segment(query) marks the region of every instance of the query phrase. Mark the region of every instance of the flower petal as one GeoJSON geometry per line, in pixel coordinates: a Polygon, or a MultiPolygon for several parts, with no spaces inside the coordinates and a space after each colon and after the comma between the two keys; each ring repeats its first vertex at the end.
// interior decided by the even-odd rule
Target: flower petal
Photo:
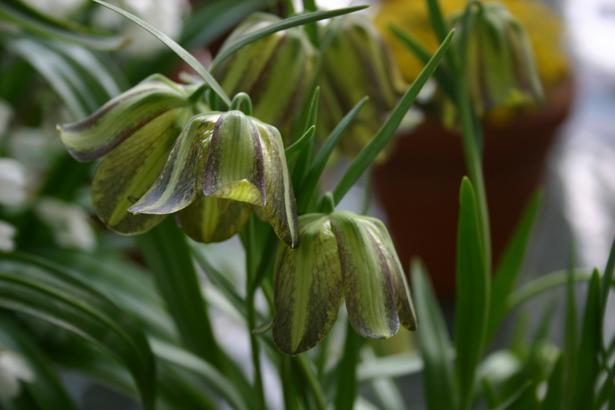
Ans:
{"type": "Polygon", "coordinates": [[[336,237],[344,284],[346,305],[350,321],[353,327],[361,336],[369,338],[385,338],[393,336],[398,330],[400,322],[397,310],[397,291],[399,279],[395,262],[397,258],[395,254],[391,255],[389,248],[384,242],[375,219],[357,215],[347,212],[336,212],[331,215],[331,223],[336,237]]]}
{"type": "Polygon", "coordinates": [[[324,338],[334,324],[342,297],[342,279],[336,246],[336,241],[327,216],[316,214],[301,216],[301,245],[296,250],[283,246],[276,265],[275,288],[275,302],[276,312],[273,325],[273,335],[276,345],[283,351],[290,354],[298,354],[311,348],[324,338]]]}
{"type": "Polygon", "coordinates": [[[203,172],[208,143],[213,131],[215,120],[211,121],[212,115],[201,115],[195,117],[184,127],[171,152],[163,170],[159,177],[143,197],[128,210],[135,214],[169,214],[180,210],[188,206],[194,199],[203,181],[203,172]]]}
{"type": "Polygon", "coordinates": [[[219,242],[228,239],[238,232],[248,220],[252,211],[251,206],[243,203],[229,200],[214,198],[209,198],[199,194],[195,202],[179,212],[177,218],[182,230],[194,240],[202,243],[219,242]]]}
{"type": "Polygon", "coordinates": [[[219,116],[217,120],[211,137],[205,170],[205,176],[203,192],[207,196],[244,202],[260,206],[264,205],[266,200],[263,173],[263,156],[260,138],[250,118],[239,111],[230,111],[219,116]]]}
{"type": "Polygon", "coordinates": [[[62,141],[71,155],[79,161],[87,161],[99,158],[106,154],[147,125],[158,120],[164,115],[188,106],[187,94],[182,87],[160,75],[153,75],[136,86],[111,100],[89,117],[79,122],[58,126],[62,141]]]}
{"type": "Polygon", "coordinates": [[[180,128],[176,125],[177,115],[172,110],[161,115],[156,121],[150,122],[137,131],[132,138],[125,141],[102,160],[96,171],[92,186],[92,192],[94,207],[99,217],[107,227],[121,234],[135,234],[144,232],[150,229],[163,219],[163,216],[153,215],[131,215],[128,210],[150,187],[156,180],[160,174],[174,142],[180,132],[180,128]]]}
{"type": "Polygon", "coordinates": [[[296,247],[299,241],[296,204],[287,166],[283,143],[278,130],[274,127],[256,120],[252,120],[260,135],[263,152],[265,189],[267,201],[264,207],[255,207],[255,211],[259,217],[267,221],[272,227],[277,236],[292,247],[296,247]]]}

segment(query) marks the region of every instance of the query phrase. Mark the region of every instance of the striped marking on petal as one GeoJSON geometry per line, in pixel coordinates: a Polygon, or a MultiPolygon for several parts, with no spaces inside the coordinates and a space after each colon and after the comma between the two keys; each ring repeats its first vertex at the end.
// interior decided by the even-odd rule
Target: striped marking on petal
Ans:
{"type": "Polygon", "coordinates": [[[389,252],[381,240],[378,229],[371,218],[361,216],[346,212],[336,212],[331,215],[331,223],[336,237],[344,284],[346,306],[350,321],[353,327],[361,336],[374,339],[391,337],[398,331],[400,322],[397,311],[396,282],[389,258],[389,252]]]}
{"type": "Polygon", "coordinates": [[[327,216],[311,214],[301,217],[301,246],[295,249],[282,246],[276,266],[275,279],[275,292],[274,297],[276,312],[273,325],[273,336],[276,344],[284,353],[297,354],[310,349],[326,336],[335,322],[342,297],[342,279],[336,246],[336,241],[327,216]]]}
{"type": "Polygon", "coordinates": [[[92,194],[94,207],[99,217],[108,228],[122,234],[136,234],[144,232],[150,229],[162,220],[163,216],[151,215],[131,215],[128,210],[150,187],[156,180],[160,174],[174,142],[181,130],[176,125],[178,113],[170,111],[143,127],[131,138],[127,140],[116,149],[103,158],[96,171],[92,185],[92,194]]]}
{"type": "Polygon", "coordinates": [[[177,108],[187,107],[188,103],[187,97],[183,89],[161,75],[155,75],[145,80],[133,88],[111,100],[89,117],[79,122],[58,126],[62,142],[73,157],[79,161],[89,161],[102,157],[108,153],[148,124],[171,112],[177,113],[177,108]]]}
{"type": "Polygon", "coordinates": [[[179,211],[189,205],[194,199],[202,184],[204,164],[207,151],[207,145],[212,134],[215,122],[212,115],[200,115],[193,118],[183,129],[172,150],[160,176],[143,197],[128,210],[135,214],[168,214],[179,211]]]}
{"type": "Polygon", "coordinates": [[[252,123],[252,119],[239,111],[229,111],[218,118],[211,137],[205,170],[203,193],[207,196],[244,202],[259,206],[263,206],[266,202],[266,196],[264,178],[263,152],[258,132],[252,123]]]}
{"type": "Polygon", "coordinates": [[[296,247],[299,242],[296,202],[287,166],[284,147],[280,134],[276,128],[254,119],[255,124],[261,139],[263,148],[265,189],[267,196],[267,201],[264,207],[254,207],[257,215],[269,223],[278,237],[292,247],[296,247]]]}

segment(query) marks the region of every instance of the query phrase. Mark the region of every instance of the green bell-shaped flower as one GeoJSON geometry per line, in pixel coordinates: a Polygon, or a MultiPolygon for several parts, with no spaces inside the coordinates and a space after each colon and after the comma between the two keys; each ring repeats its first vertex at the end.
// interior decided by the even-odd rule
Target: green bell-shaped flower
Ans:
{"type": "MultiPolygon", "coordinates": [[[[291,127],[300,110],[307,91],[313,80],[316,70],[317,53],[301,27],[295,27],[269,35],[240,49],[221,63],[212,67],[212,73],[229,95],[235,95],[243,91],[252,97],[254,116],[278,128],[288,144],[291,136],[291,127]]],[[[223,45],[222,50],[243,36],[279,21],[278,16],[262,13],[254,13],[234,30],[223,45]]]]}
{"type": "Polygon", "coordinates": [[[453,18],[453,24],[461,30],[461,35],[457,36],[458,41],[466,41],[465,71],[471,100],[478,114],[483,114],[494,108],[540,102],[544,96],[532,49],[524,29],[504,5],[496,3],[484,4],[477,2],[469,7],[467,14],[463,13],[453,18]]]}
{"type": "Polygon", "coordinates": [[[295,201],[287,167],[282,139],[277,129],[239,111],[215,112],[196,115],[188,123],[177,140],[159,177],[148,190],[128,211],[137,214],[162,215],[178,212],[178,219],[184,231],[197,241],[208,242],[224,240],[236,233],[247,220],[252,210],[271,225],[278,236],[291,247],[296,246],[298,239],[295,201]]]}
{"type": "Polygon", "coordinates": [[[57,127],[62,141],[70,154],[79,161],[88,161],[104,157],[96,170],[92,186],[93,204],[99,217],[107,227],[121,234],[135,234],[145,232],[161,221],[163,217],[156,215],[134,215],[128,212],[128,208],[145,193],[157,178],[165,163],[167,157],[186,120],[193,114],[188,100],[189,92],[185,87],[175,83],[160,75],[154,75],[110,101],[89,117],[82,121],[57,127]]]}
{"type": "Polygon", "coordinates": [[[346,135],[340,142],[341,149],[347,154],[355,155],[368,143],[380,127],[405,90],[406,86],[390,51],[369,19],[365,16],[352,14],[332,20],[327,26],[323,36],[323,70],[320,80],[322,100],[320,106],[319,121],[320,135],[326,136],[340,121],[363,97],[368,96],[369,100],[349,128],[346,135]]]}
{"type": "Polygon", "coordinates": [[[319,214],[308,214],[300,218],[300,245],[297,249],[283,248],[277,260],[275,282],[275,302],[276,312],[273,325],[274,340],[281,350],[290,354],[295,354],[308,350],[324,338],[334,324],[343,296],[352,326],[361,336],[369,338],[386,338],[392,336],[398,331],[400,323],[405,327],[412,330],[416,328],[416,319],[407,281],[387,230],[380,220],[347,212],[335,212],[329,215],[319,214]]]}

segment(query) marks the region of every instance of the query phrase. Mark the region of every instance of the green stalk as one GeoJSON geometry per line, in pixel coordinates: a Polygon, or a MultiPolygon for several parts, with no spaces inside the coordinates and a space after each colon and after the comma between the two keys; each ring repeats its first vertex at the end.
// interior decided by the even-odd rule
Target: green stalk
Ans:
{"type": "Polygon", "coordinates": [[[310,364],[306,358],[305,354],[303,354],[298,356],[296,360],[308,384],[307,388],[308,387],[311,391],[316,401],[316,406],[318,410],[327,410],[327,401],[324,392],[320,383],[316,378],[314,373],[310,366],[310,364]]]}
{"type": "Polygon", "coordinates": [[[253,367],[254,386],[256,393],[256,408],[262,410],[266,410],[262,375],[262,369],[260,357],[260,348],[257,336],[254,332],[256,325],[256,317],[255,294],[258,287],[255,284],[254,278],[256,271],[255,251],[257,250],[256,236],[254,218],[254,216],[250,221],[245,229],[243,239],[246,256],[246,295],[247,317],[248,327],[251,349],[251,356],[253,367]]]}

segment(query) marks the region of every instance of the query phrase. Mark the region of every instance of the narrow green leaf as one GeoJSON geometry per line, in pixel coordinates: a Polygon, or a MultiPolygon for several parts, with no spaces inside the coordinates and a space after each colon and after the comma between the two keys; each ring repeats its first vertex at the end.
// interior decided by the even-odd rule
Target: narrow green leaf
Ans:
{"type": "Polygon", "coordinates": [[[599,355],[602,344],[602,332],[600,290],[600,275],[598,271],[594,270],[588,287],[586,299],[584,316],[576,359],[576,364],[574,369],[576,376],[576,381],[572,386],[574,390],[571,403],[571,409],[589,408],[595,399],[594,386],[598,376],[599,368],[599,355]]]}
{"type": "Polygon", "coordinates": [[[560,354],[549,376],[547,383],[547,392],[541,404],[541,410],[561,410],[564,406],[564,364],[563,355],[560,354]]]}
{"type": "MultiPolygon", "coordinates": [[[[419,61],[423,64],[427,64],[431,56],[430,52],[416,39],[412,35],[396,26],[392,25],[389,28],[395,36],[408,50],[412,52],[419,61]]],[[[455,100],[455,91],[454,84],[449,72],[444,66],[440,66],[435,72],[434,74],[439,86],[442,90],[451,100],[455,100]]]]}
{"type": "Polygon", "coordinates": [[[298,140],[288,147],[285,150],[286,157],[288,162],[291,163],[296,160],[299,155],[303,153],[308,145],[309,145],[315,134],[315,129],[316,127],[312,124],[298,140]]]}
{"type": "Polygon", "coordinates": [[[219,394],[236,410],[247,410],[248,406],[242,399],[240,393],[232,383],[222,374],[215,368],[189,352],[175,346],[175,345],[156,339],[149,340],[153,350],[157,357],[159,357],[178,367],[183,368],[201,376],[208,384],[213,389],[219,394]]]}
{"type": "Polygon", "coordinates": [[[21,1],[17,0],[4,0],[0,5],[0,18],[14,24],[18,27],[42,37],[51,37],[63,41],[79,44],[89,48],[104,50],[114,50],[122,47],[129,41],[126,37],[115,36],[97,33],[85,27],[80,26],[74,23],[53,18],[40,12],[21,1]]]}
{"type": "Polygon", "coordinates": [[[184,24],[180,43],[185,45],[187,49],[196,49],[200,47],[206,47],[213,41],[238,24],[253,12],[260,10],[269,3],[269,0],[253,0],[249,1],[239,0],[214,0],[206,3],[199,7],[195,7],[190,15],[184,24]]]}
{"type": "Polygon", "coordinates": [[[457,393],[454,383],[451,356],[452,348],[443,316],[431,286],[421,263],[414,261],[412,267],[412,279],[419,325],[417,335],[424,367],[424,390],[428,408],[433,409],[457,409],[457,393]]]}
{"type": "Polygon", "coordinates": [[[514,409],[517,403],[528,390],[532,387],[532,383],[528,381],[522,385],[515,391],[506,398],[499,404],[491,410],[503,410],[514,409]]]}
{"type": "Polygon", "coordinates": [[[495,278],[492,285],[492,292],[490,300],[489,316],[489,320],[487,332],[487,341],[491,340],[498,327],[500,322],[503,317],[506,310],[506,302],[514,286],[521,269],[530,236],[536,215],[540,202],[540,195],[538,194],[533,196],[525,210],[505,250],[494,276],[495,278]]]}
{"type": "Polygon", "coordinates": [[[437,37],[441,41],[446,37],[447,33],[447,24],[445,18],[443,14],[438,0],[425,0],[427,4],[427,8],[429,12],[429,17],[432,28],[437,37]]]}
{"type": "Polygon", "coordinates": [[[18,266],[10,270],[5,267],[0,275],[0,305],[8,309],[34,316],[51,323],[86,339],[112,354],[129,369],[140,392],[144,406],[148,409],[154,409],[156,388],[155,377],[155,364],[153,356],[144,335],[139,328],[134,326],[134,321],[130,316],[120,310],[111,302],[85,284],[69,279],[58,270],[52,273],[37,268],[18,266]]]}
{"type": "Polygon", "coordinates": [[[91,0],[113,11],[134,22],[154,36],[170,49],[187,64],[196,71],[226,105],[230,106],[231,101],[222,88],[209,72],[195,57],[164,33],[138,17],[118,7],[101,0],[91,0]]]}
{"type": "Polygon", "coordinates": [[[148,233],[136,238],[147,264],[154,274],[157,286],[175,323],[178,331],[186,347],[219,369],[223,368],[222,354],[213,333],[207,311],[207,307],[200,290],[200,285],[185,237],[175,225],[174,221],[169,219],[148,233]]]}
{"type": "Polygon", "coordinates": [[[577,380],[577,369],[578,341],[577,308],[575,292],[574,279],[575,271],[572,258],[570,259],[566,279],[566,296],[565,315],[564,334],[563,351],[565,374],[565,402],[567,407],[571,406],[577,380]]]}
{"type": "Polygon", "coordinates": [[[49,358],[44,355],[30,335],[15,322],[7,316],[2,315],[0,318],[0,348],[8,349],[17,353],[24,359],[33,375],[33,381],[22,385],[32,397],[40,410],[54,410],[58,409],[75,410],[76,407],[65,390],[55,369],[50,366],[49,358]]]}
{"type": "Polygon", "coordinates": [[[354,106],[352,110],[348,112],[336,126],[325,140],[315,157],[301,187],[299,191],[299,198],[298,202],[300,206],[299,213],[305,212],[310,203],[315,192],[319,181],[330,157],[341,138],[369,99],[365,97],[354,106]]]}
{"type": "Polygon", "coordinates": [[[313,22],[330,18],[346,14],[365,9],[368,6],[354,6],[356,7],[343,8],[331,10],[311,12],[290,17],[258,30],[256,30],[240,38],[235,42],[216,55],[212,63],[212,67],[221,63],[232,54],[248,44],[274,33],[283,30],[313,22]]]}
{"type": "Polygon", "coordinates": [[[490,278],[483,250],[483,239],[480,225],[478,205],[472,185],[469,179],[465,177],[461,184],[459,220],[457,242],[457,257],[455,333],[455,339],[457,382],[461,393],[460,404],[462,409],[469,408],[472,400],[476,368],[480,359],[485,342],[486,330],[488,315],[490,278]]]}
{"type": "Polygon", "coordinates": [[[337,367],[336,372],[337,383],[336,387],[335,406],[335,410],[353,410],[358,391],[356,369],[359,358],[359,351],[363,342],[357,334],[353,331],[353,326],[349,323],[346,328],[346,337],[344,345],[342,357],[337,367]]]}
{"type": "Polygon", "coordinates": [[[450,46],[454,33],[452,30],[444,40],[432,57],[427,65],[425,65],[421,72],[410,86],[382,126],[376,134],[354,159],[334,190],[334,199],[338,204],[345,195],[361,176],[366,169],[370,166],[394,135],[404,117],[414,102],[418,94],[426,82],[436,69],[440,61],[450,46]]]}
{"type": "MultiPolygon", "coordinates": [[[[302,155],[298,157],[297,161],[293,168],[292,176],[293,180],[293,186],[300,186],[312,161],[315,144],[313,139],[308,140],[302,155]]],[[[307,109],[304,126],[304,129],[314,128],[314,133],[316,128],[318,112],[320,105],[320,87],[315,87],[310,100],[310,104],[306,107],[307,109]]]]}
{"type": "Polygon", "coordinates": [[[606,314],[606,311],[608,300],[609,293],[612,287],[612,283],[615,272],[615,238],[612,243],[611,248],[606,266],[602,277],[601,290],[601,298],[602,312],[603,318],[606,314]]]}

